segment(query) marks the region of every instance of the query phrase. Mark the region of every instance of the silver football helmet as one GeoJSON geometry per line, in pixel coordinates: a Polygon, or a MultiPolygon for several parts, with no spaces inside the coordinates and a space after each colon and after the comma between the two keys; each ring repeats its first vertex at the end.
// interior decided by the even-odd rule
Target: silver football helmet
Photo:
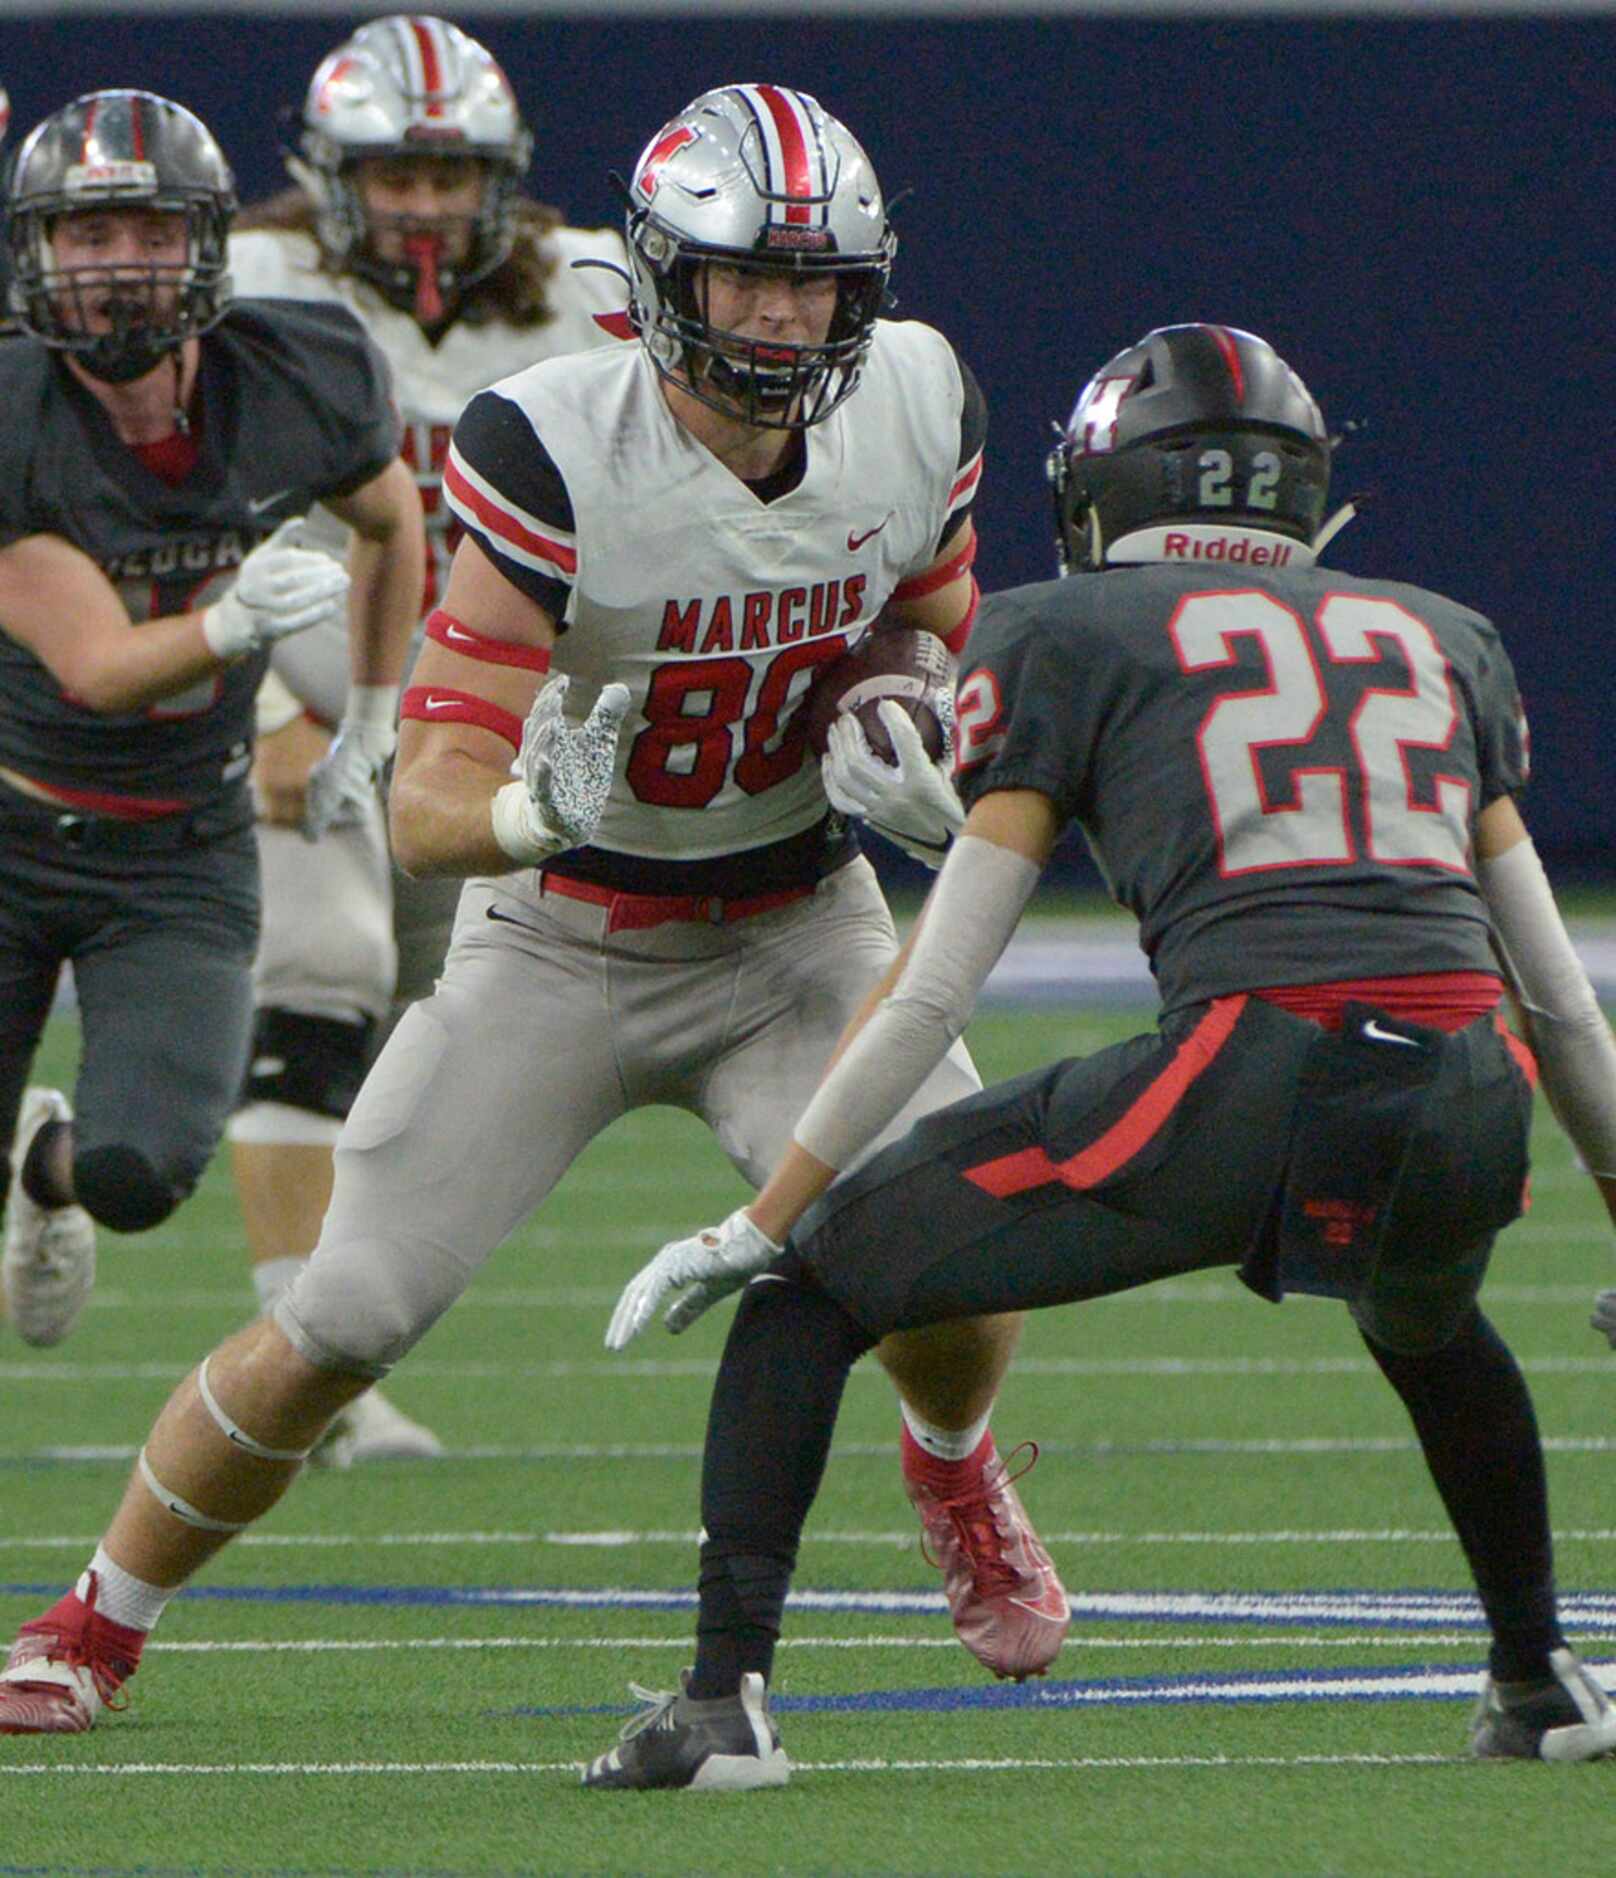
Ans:
{"type": "Polygon", "coordinates": [[[179,104],[145,91],[119,89],[88,94],[54,113],[33,130],[18,149],[7,192],[7,235],[12,266],[11,305],[23,328],[54,348],[71,353],[93,377],[122,384],[141,377],[188,338],[212,327],[231,302],[226,239],[237,204],[232,173],[216,141],[199,119],[179,104]],[[87,210],[151,209],[185,216],[187,258],[177,265],[107,264],[61,268],[54,254],[53,229],[61,217],[87,210]],[[111,330],[91,332],[90,310],[111,318],[111,330]]]}
{"type": "Polygon", "coordinates": [[[629,187],[627,242],[632,272],[629,317],[657,368],[709,406],[765,428],[803,429],[823,420],[855,390],[884,300],[896,242],[870,160],[847,128],[804,92],[767,84],[738,84],[706,92],[660,130],[637,160],[629,187]],[[838,282],[837,306],[824,344],[768,345],[715,327],[707,317],[703,264],[710,261],[753,267],[830,272],[838,282]]]}
{"type": "Polygon", "coordinates": [[[331,261],[375,283],[393,303],[411,310],[443,293],[457,293],[491,273],[510,253],[514,239],[516,193],[531,160],[532,141],[505,73],[486,48],[455,25],[437,17],[399,14],[369,22],[327,56],[313,75],[303,107],[299,153],[288,157],[288,168],[316,204],[319,241],[331,261]],[[442,231],[428,218],[398,218],[418,250],[405,265],[382,262],[368,246],[369,222],[353,178],[353,166],[362,158],[423,155],[481,160],[486,180],[466,260],[450,265],[438,251],[442,231]]]}

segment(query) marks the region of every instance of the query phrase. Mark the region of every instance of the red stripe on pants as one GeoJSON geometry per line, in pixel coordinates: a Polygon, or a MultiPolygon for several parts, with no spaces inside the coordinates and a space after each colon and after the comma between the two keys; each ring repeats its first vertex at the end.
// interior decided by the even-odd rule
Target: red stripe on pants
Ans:
{"type": "Polygon", "coordinates": [[[1231,1033],[1247,1002],[1246,994],[1215,1000],[1201,1021],[1175,1051],[1171,1061],[1110,1128],[1087,1147],[1063,1162],[1054,1162],[1042,1146],[1020,1150],[964,1171],[967,1179],[995,1197],[1005,1197],[1057,1182],[1077,1191],[1091,1188],[1126,1164],[1149,1143],[1171,1115],[1193,1082],[1210,1066],[1231,1033]]]}

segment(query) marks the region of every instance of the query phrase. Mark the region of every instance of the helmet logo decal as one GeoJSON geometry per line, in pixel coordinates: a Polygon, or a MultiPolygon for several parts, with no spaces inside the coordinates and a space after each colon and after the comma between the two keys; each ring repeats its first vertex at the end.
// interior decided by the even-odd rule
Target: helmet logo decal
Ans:
{"type": "Polygon", "coordinates": [[[636,190],[648,200],[654,198],[659,184],[661,169],[676,152],[697,139],[697,131],[685,125],[676,125],[657,141],[648,153],[635,183],[636,190]]]}
{"type": "Polygon", "coordinates": [[[1229,371],[1233,384],[1237,405],[1245,402],[1245,381],[1238,348],[1233,336],[1226,330],[1220,327],[1213,326],[1206,329],[1217,346],[1229,371]]]}
{"type": "Polygon", "coordinates": [[[72,165],[64,172],[63,186],[69,193],[89,190],[114,189],[155,193],[158,180],[156,166],[146,161],[102,160],[72,165]]]}
{"type": "Polygon", "coordinates": [[[1120,406],[1138,381],[1134,375],[1097,378],[1085,394],[1074,416],[1074,429],[1081,427],[1080,434],[1073,438],[1074,449],[1091,454],[1109,452],[1114,446],[1120,406]]]}

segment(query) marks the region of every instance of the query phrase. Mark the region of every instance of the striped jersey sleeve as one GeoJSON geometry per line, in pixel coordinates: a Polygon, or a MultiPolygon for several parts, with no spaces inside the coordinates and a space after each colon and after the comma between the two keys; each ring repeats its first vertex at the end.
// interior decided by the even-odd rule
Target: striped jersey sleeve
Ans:
{"type": "Polygon", "coordinates": [[[444,469],[442,493],[458,522],[512,584],[546,610],[560,631],[576,576],[576,533],[572,504],[561,473],[520,406],[494,389],[473,397],[456,424],[444,469]]]}
{"type": "Polygon", "coordinates": [[[955,354],[961,378],[963,394],[960,443],[956,475],[949,494],[947,515],[937,545],[939,554],[960,531],[971,515],[982,472],[987,425],[987,408],[984,393],[969,366],[955,354]]]}

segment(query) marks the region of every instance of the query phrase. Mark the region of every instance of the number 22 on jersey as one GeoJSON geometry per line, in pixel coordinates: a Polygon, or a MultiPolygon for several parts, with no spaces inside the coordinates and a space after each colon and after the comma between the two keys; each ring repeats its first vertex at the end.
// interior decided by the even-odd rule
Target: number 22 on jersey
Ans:
{"type": "Polygon", "coordinates": [[[1261,689],[1219,693],[1200,724],[1197,743],[1225,877],[1280,867],[1342,865],[1357,859],[1350,802],[1361,800],[1366,854],[1380,864],[1426,866],[1467,874],[1472,785],[1461,776],[1435,775],[1421,802],[1409,767],[1409,750],[1447,750],[1460,720],[1446,659],[1428,624],[1392,600],[1340,593],[1325,596],[1309,629],[1295,611],[1265,592],[1249,591],[1192,594],[1181,603],[1169,626],[1181,670],[1195,674],[1235,665],[1237,639],[1254,639],[1261,648],[1270,682],[1261,689]],[[1331,713],[1319,655],[1333,666],[1386,666],[1387,684],[1364,683],[1352,698],[1347,726],[1353,756],[1352,769],[1308,758],[1331,713]],[[1290,801],[1272,801],[1263,780],[1262,753],[1283,747],[1295,750],[1290,801]]]}

